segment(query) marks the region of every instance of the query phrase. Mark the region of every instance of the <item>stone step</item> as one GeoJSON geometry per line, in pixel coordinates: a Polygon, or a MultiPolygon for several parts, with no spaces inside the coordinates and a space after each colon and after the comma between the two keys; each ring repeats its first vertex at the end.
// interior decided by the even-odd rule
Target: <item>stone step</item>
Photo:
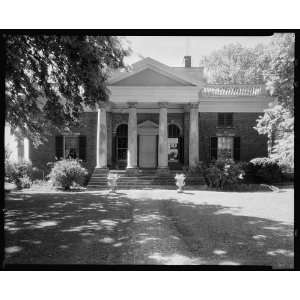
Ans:
{"type": "Polygon", "coordinates": [[[151,188],[164,186],[164,187],[168,186],[176,188],[174,176],[178,173],[185,173],[186,177],[186,186],[197,186],[205,184],[204,178],[196,174],[187,174],[181,170],[170,170],[165,173],[161,173],[156,169],[144,169],[140,170],[136,173],[131,173],[126,170],[108,170],[98,169],[96,167],[91,177],[87,188],[100,188],[104,189],[109,188],[107,178],[108,172],[119,175],[120,177],[118,180],[118,188],[151,188]]]}
{"type": "MultiPolygon", "coordinates": [[[[157,185],[152,185],[148,187],[133,185],[129,185],[131,186],[118,186],[117,188],[117,192],[118,190],[127,189],[136,189],[143,190],[162,189],[160,188],[172,190],[177,190],[177,187],[173,185],[163,185],[165,186],[157,185]]],[[[92,186],[88,186],[88,190],[92,191],[93,190],[107,190],[111,189],[107,186],[103,186],[91,185],[92,186]]],[[[203,188],[207,185],[203,184],[200,184],[202,185],[191,185],[184,187],[184,190],[191,190],[196,189],[203,188]]]]}

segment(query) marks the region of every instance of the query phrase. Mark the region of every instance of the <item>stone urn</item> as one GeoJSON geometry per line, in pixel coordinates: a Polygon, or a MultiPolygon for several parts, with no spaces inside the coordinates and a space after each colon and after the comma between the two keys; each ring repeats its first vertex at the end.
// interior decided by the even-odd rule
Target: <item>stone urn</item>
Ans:
{"type": "Polygon", "coordinates": [[[183,191],[183,186],[185,186],[185,181],[186,177],[185,174],[176,174],[176,176],[174,177],[176,181],[176,186],[178,187],[177,191],[178,193],[182,193],[183,191]]]}
{"type": "Polygon", "coordinates": [[[110,188],[110,192],[115,192],[117,187],[117,180],[121,177],[117,174],[109,173],[107,177],[108,185],[110,188]]]}

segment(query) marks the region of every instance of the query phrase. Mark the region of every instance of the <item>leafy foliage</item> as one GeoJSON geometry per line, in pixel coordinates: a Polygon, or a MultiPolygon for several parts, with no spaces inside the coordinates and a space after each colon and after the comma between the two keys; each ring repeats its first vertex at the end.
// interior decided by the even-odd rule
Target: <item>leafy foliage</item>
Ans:
{"type": "Polygon", "coordinates": [[[12,182],[16,185],[18,189],[27,188],[31,187],[32,181],[32,175],[33,171],[32,164],[29,162],[20,162],[22,163],[12,162],[8,160],[5,163],[5,175],[8,181],[8,182],[12,182]]]}
{"type": "Polygon", "coordinates": [[[124,67],[123,59],[130,51],[124,49],[119,38],[112,36],[98,36],[28,35],[6,35],[6,72],[5,85],[6,107],[6,119],[14,134],[18,127],[21,134],[27,136],[38,146],[45,138],[45,134],[54,128],[58,130],[64,129],[77,124],[80,114],[85,107],[94,108],[97,103],[108,100],[108,92],[105,83],[110,74],[112,69],[124,67]]]}
{"type": "Polygon", "coordinates": [[[209,187],[220,189],[233,188],[242,181],[244,172],[240,163],[236,163],[230,159],[224,160],[218,160],[208,166],[204,171],[204,177],[209,187]]]}
{"type": "Polygon", "coordinates": [[[211,55],[202,58],[201,63],[204,66],[208,83],[215,84],[259,84],[263,82],[263,73],[270,60],[269,56],[265,54],[265,47],[262,45],[258,45],[254,48],[243,47],[240,43],[226,45],[222,49],[214,51],[211,55]]]}
{"type": "Polygon", "coordinates": [[[281,169],[277,161],[273,159],[265,157],[261,158],[257,158],[253,159],[246,165],[244,169],[245,171],[245,177],[244,177],[246,182],[257,183],[269,183],[267,184],[280,182],[282,179],[282,174],[281,169]]]}
{"type": "Polygon", "coordinates": [[[265,110],[264,115],[257,120],[257,124],[255,128],[259,134],[266,134],[268,137],[270,145],[269,146],[269,155],[270,157],[278,160],[280,164],[284,165],[288,168],[293,169],[294,167],[294,118],[289,110],[280,105],[277,105],[272,108],[265,110]]]}
{"type": "Polygon", "coordinates": [[[295,58],[294,54],[295,50],[295,35],[292,33],[279,33],[274,35],[268,49],[269,54],[271,58],[267,68],[264,73],[267,88],[272,96],[276,97],[279,104],[290,111],[293,116],[294,110],[294,66],[295,58]]]}
{"type": "Polygon", "coordinates": [[[267,88],[272,96],[276,97],[278,105],[270,109],[265,110],[264,115],[257,120],[257,125],[255,128],[259,134],[264,134],[268,135],[269,143],[269,156],[275,159],[286,168],[293,170],[294,166],[294,58],[295,38],[293,33],[286,33],[284,34],[275,34],[270,47],[270,56],[271,58],[268,69],[265,76],[267,84],[267,88]]]}
{"type": "Polygon", "coordinates": [[[265,83],[269,93],[277,99],[279,104],[293,113],[294,107],[294,65],[295,37],[293,33],[279,33],[273,35],[270,43],[266,45],[260,44],[253,48],[244,47],[240,44],[229,44],[220,49],[215,51],[211,54],[202,58],[201,63],[206,70],[208,83],[221,84],[258,84],[265,83]]]}
{"type": "Polygon", "coordinates": [[[66,190],[70,189],[70,187],[74,184],[79,184],[79,185],[83,184],[85,177],[88,173],[86,169],[82,167],[79,161],[80,160],[70,159],[66,159],[55,162],[51,171],[49,175],[48,176],[53,185],[53,186],[57,186],[61,187],[66,190]]]}

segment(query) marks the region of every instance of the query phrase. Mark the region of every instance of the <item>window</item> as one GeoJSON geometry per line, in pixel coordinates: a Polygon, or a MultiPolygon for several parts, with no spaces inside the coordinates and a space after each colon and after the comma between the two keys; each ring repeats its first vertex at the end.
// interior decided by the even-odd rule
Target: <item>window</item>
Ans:
{"type": "Polygon", "coordinates": [[[59,135],[61,136],[56,136],[56,156],[58,159],[65,158],[69,158],[86,160],[86,136],[80,135],[59,135]]]}
{"type": "Polygon", "coordinates": [[[233,113],[218,113],[218,127],[233,127],[233,113]]]}
{"type": "Polygon", "coordinates": [[[225,137],[218,137],[218,158],[223,159],[228,159],[233,158],[233,137],[227,137],[223,136],[225,137]]]}
{"type": "Polygon", "coordinates": [[[168,160],[172,162],[177,162],[179,159],[179,154],[180,140],[179,142],[180,135],[180,131],[179,129],[176,125],[172,124],[168,126],[168,160]]]}
{"type": "Polygon", "coordinates": [[[117,159],[118,161],[122,161],[127,160],[128,141],[128,125],[126,124],[122,124],[118,126],[116,134],[117,142],[117,159]]]}
{"type": "Polygon", "coordinates": [[[240,159],[240,137],[235,137],[222,136],[218,137],[211,137],[210,140],[210,160],[213,160],[231,158],[235,160],[235,161],[239,161],[240,159]]]}
{"type": "Polygon", "coordinates": [[[78,137],[76,136],[66,136],[64,137],[65,139],[65,158],[71,158],[75,159],[79,157],[79,144],[78,137]]]}

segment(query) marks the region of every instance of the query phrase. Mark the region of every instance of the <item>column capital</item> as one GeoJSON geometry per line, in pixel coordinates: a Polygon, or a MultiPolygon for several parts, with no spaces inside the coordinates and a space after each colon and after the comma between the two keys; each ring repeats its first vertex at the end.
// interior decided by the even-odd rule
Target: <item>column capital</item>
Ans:
{"type": "Polygon", "coordinates": [[[187,105],[188,109],[195,109],[199,108],[199,103],[197,102],[191,102],[187,105]]]}
{"type": "Polygon", "coordinates": [[[127,102],[128,109],[129,108],[136,108],[137,104],[137,102],[127,102]]]}
{"type": "Polygon", "coordinates": [[[97,103],[97,109],[107,109],[108,107],[108,103],[106,102],[100,101],[102,102],[97,103]]]}
{"type": "Polygon", "coordinates": [[[158,102],[159,107],[162,108],[168,108],[168,102],[158,102]]]}

